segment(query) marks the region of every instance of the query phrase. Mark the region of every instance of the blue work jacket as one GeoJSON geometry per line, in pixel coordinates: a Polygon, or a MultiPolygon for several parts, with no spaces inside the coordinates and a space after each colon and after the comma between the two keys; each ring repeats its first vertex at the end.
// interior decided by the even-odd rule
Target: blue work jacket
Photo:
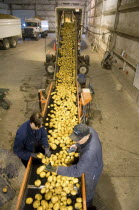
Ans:
{"type": "Polygon", "coordinates": [[[27,122],[23,123],[17,131],[14,144],[14,148],[13,149],[15,154],[20,158],[24,160],[29,160],[30,157],[32,152],[35,152],[35,145],[36,145],[40,144],[46,148],[49,147],[48,142],[47,136],[47,132],[44,127],[41,127],[41,128],[37,130],[33,130],[30,125],[30,121],[25,121],[27,122]]]}
{"type": "MultiPolygon", "coordinates": [[[[58,168],[57,173],[60,175],[71,177],[81,177],[82,174],[85,173],[85,176],[86,182],[90,180],[90,181],[94,179],[94,177],[99,177],[102,171],[103,167],[102,153],[102,149],[101,145],[97,132],[92,128],[90,128],[90,132],[91,134],[90,138],[89,143],[84,146],[81,150],[79,155],[79,159],[78,163],[68,167],[60,166],[58,168]]],[[[90,183],[89,181],[88,185],[90,183]]]]}

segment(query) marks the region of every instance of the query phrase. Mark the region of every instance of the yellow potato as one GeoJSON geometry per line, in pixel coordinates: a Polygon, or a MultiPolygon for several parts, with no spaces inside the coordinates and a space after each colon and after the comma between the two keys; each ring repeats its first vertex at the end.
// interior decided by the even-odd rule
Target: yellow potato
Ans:
{"type": "Polygon", "coordinates": [[[67,204],[69,205],[73,202],[72,201],[69,197],[67,200],[67,204]]]}
{"type": "Polygon", "coordinates": [[[26,200],[26,204],[31,204],[33,202],[33,198],[32,197],[28,197],[26,200]]]}
{"type": "Polygon", "coordinates": [[[82,204],[80,203],[75,203],[75,208],[78,209],[82,209],[82,204]]]}
{"type": "Polygon", "coordinates": [[[39,187],[41,185],[41,181],[40,180],[36,180],[34,183],[35,186],[39,187]]]}
{"type": "Polygon", "coordinates": [[[77,191],[76,190],[72,190],[70,193],[72,194],[70,195],[76,195],[77,193],[77,191]]]}
{"type": "Polygon", "coordinates": [[[59,199],[58,196],[53,196],[51,197],[51,201],[54,205],[54,203],[58,202],[59,199]]]}
{"type": "Polygon", "coordinates": [[[40,201],[41,199],[42,201],[42,195],[40,194],[36,194],[35,197],[35,199],[40,201]]]}
{"type": "Polygon", "coordinates": [[[42,193],[40,194],[44,194],[46,192],[46,188],[44,188],[46,187],[42,188],[40,192],[42,193]]]}
{"type": "Polygon", "coordinates": [[[45,172],[41,172],[40,175],[41,179],[42,178],[46,177],[46,173],[45,172]]]}
{"type": "Polygon", "coordinates": [[[50,200],[52,196],[52,192],[50,190],[49,192],[45,194],[45,198],[46,200],[50,200]]]}
{"type": "Polygon", "coordinates": [[[33,208],[38,208],[40,205],[40,201],[36,200],[33,202],[33,208]]]}
{"type": "Polygon", "coordinates": [[[76,198],[76,200],[77,204],[78,202],[81,203],[82,202],[82,198],[80,197],[76,198]]]}

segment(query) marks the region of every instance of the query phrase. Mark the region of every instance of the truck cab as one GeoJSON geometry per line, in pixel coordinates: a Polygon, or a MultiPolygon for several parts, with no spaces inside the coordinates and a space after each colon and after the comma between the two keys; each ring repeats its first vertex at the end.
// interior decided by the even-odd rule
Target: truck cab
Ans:
{"type": "MultiPolygon", "coordinates": [[[[45,20],[41,20],[37,18],[28,18],[30,19],[26,19],[22,29],[22,36],[25,41],[25,38],[34,38],[38,41],[40,37],[44,37],[47,36],[48,28],[49,27],[45,27],[44,29],[43,25],[45,25],[44,22],[46,23],[46,21],[45,20]]],[[[47,23],[46,26],[48,25],[47,23]]]]}

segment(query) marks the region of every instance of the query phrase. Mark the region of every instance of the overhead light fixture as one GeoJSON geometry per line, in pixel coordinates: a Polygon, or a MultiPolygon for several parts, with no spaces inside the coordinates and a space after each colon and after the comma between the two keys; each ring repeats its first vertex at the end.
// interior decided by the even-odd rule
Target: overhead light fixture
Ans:
{"type": "Polygon", "coordinates": [[[78,12],[79,12],[79,8],[76,8],[75,11],[78,12]]]}

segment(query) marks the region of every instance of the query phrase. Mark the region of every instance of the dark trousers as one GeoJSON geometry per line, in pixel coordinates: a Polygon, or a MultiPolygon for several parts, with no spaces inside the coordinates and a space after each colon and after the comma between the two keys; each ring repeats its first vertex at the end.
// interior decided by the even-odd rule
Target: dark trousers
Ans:
{"type": "Polygon", "coordinates": [[[29,160],[25,160],[21,159],[21,161],[25,167],[27,167],[28,161],[29,160]]]}
{"type": "MultiPolygon", "coordinates": [[[[40,152],[44,154],[45,151],[44,150],[40,144],[39,145],[38,144],[36,148],[35,146],[35,153],[39,153],[40,152]]],[[[29,160],[27,160],[21,159],[21,161],[26,168],[29,160]]]]}

